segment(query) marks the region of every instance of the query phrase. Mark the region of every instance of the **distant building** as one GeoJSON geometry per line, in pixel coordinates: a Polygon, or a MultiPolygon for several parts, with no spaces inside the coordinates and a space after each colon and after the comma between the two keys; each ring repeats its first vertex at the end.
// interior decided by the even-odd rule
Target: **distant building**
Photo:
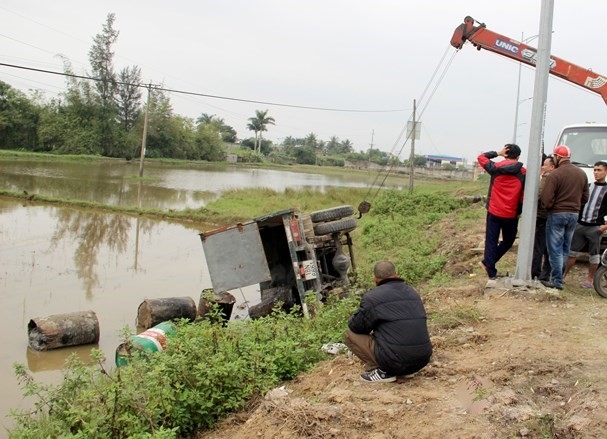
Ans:
{"type": "Polygon", "coordinates": [[[446,164],[449,164],[454,166],[463,165],[466,163],[464,158],[450,156],[436,155],[427,155],[423,157],[425,157],[427,162],[427,167],[441,167],[446,164]]]}

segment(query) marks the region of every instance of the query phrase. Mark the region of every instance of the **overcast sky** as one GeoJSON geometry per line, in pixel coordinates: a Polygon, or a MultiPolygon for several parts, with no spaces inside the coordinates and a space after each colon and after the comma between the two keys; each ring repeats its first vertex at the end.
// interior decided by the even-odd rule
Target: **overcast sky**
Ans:
{"type": "MultiPolygon", "coordinates": [[[[245,126],[256,110],[267,110],[276,121],[264,136],[276,142],[287,136],[304,137],[313,131],[321,141],[334,136],[352,141],[356,150],[367,150],[370,146],[408,158],[410,145],[400,136],[412,114],[414,98],[422,125],[421,137],[415,144],[416,154],[437,154],[462,157],[472,162],[481,151],[497,149],[513,140],[519,63],[486,51],[479,52],[469,44],[456,54],[441,80],[432,76],[456,51],[449,44],[453,31],[468,14],[492,30],[517,40],[538,34],[541,0],[480,1],[425,0],[236,0],[158,1],[108,0],[93,2],[70,0],[4,0],[0,8],[0,62],[56,71],[63,69],[58,53],[68,58],[77,74],[89,73],[88,53],[94,36],[101,31],[108,13],[116,14],[115,28],[121,33],[115,45],[115,70],[134,65],[141,67],[144,81],[163,84],[166,88],[268,103],[242,103],[228,100],[170,94],[174,112],[194,119],[203,113],[216,115],[235,128],[240,139],[253,135],[245,126]],[[326,111],[280,107],[269,103],[361,111],[326,111]]],[[[556,56],[606,75],[607,0],[555,0],[551,52],[556,56]]],[[[587,121],[607,122],[607,107],[600,96],[553,77],[549,82],[545,142],[550,150],[562,125],[587,121]]],[[[64,78],[0,66],[0,79],[21,90],[42,89],[51,97],[65,90],[64,78]]],[[[520,86],[519,122],[517,141],[526,157],[534,78],[534,70],[523,65],[520,86]]]]}

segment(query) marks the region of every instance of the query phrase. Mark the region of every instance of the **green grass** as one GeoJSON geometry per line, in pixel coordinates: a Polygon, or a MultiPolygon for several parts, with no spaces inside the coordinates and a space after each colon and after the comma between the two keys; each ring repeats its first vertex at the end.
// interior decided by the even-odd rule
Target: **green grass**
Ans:
{"type": "MultiPolygon", "coordinates": [[[[115,371],[103,369],[102,353],[96,353],[100,361],[94,367],[75,363],[66,370],[63,382],[56,387],[37,384],[22,365],[16,369],[26,394],[39,397],[36,413],[19,416],[13,438],[56,437],[103,437],[170,438],[188,435],[200,428],[209,428],[227,413],[241,408],[252,398],[258,397],[284,380],[291,379],[325,357],[318,348],[324,343],[340,341],[349,316],[357,305],[356,297],[319,306],[314,319],[302,319],[297,313],[290,315],[279,313],[256,321],[230,322],[226,328],[205,323],[181,326],[178,336],[166,352],[130,363],[126,368],[115,371]]],[[[227,224],[290,208],[308,212],[348,204],[356,207],[364,198],[372,204],[371,211],[359,220],[359,227],[351,233],[354,242],[357,271],[352,289],[365,290],[372,287],[372,267],[376,261],[386,259],[393,261],[402,277],[415,286],[422,282],[448,283],[449,279],[441,270],[448,256],[438,251],[441,244],[440,221],[448,215],[456,216],[458,228],[464,229],[468,223],[477,221],[485,210],[470,206],[466,196],[486,193],[486,182],[444,182],[430,181],[417,184],[414,193],[384,189],[372,192],[365,188],[330,188],[325,191],[302,189],[277,192],[263,187],[230,191],[201,209],[168,212],[130,207],[109,206],[80,200],[60,199],[0,191],[0,196],[19,198],[32,203],[46,203],[134,215],[142,215],[164,219],[227,224]]],[[[444,331],[476,321],[480,315],[475,307],[456,306],[446,310],[428,308],[430,331],[444,331]]]]}
{"type": "MultiPolygon", "coordinates": [[[[25,394],[38,397],[35,413],[22,413],[15,418],[17,427],[10,434],[14,438],[55,437],[71,432],[71,437],[127,438],[173,438],[191,435],[196,430],[210,428],[228,413],[243,408],[251,398],[258,397],[285,380],[290,380],[326,356],[320,351],[321,344],[340,341],[349,317],[358,304],[357,295],[345,300],[332,300],[315,308],[315,318],[303,320],[297,311],[293,314],[278,313],[261,319],[229,322],[227,327],[205,323],[182,325],[165,352],[131,361],[127,366],[114,371],[105,369],[102,352],[95,353],[99,364],[88,367],[76,361],[66,370],[63,382],[55,387],[36,383],[23,365],[15,367],[25,394]]],[[[376,260],[388,258],[394,262],[400,274],[412,284],[440,277],[444,256],[436,256],[441,234],[434,229],[444,216],[469,209],[465,201],[446,195],[410,194],[388,190],[381,193],[371,211],[359,221],[359,227],[352,232],[355,244],[358,278],[353,287],[356,291],[372,288],[371,271],[376,260]]],[[[297,197],[305,208],[321,209],[341,204],[350,204],[361,195],[350,189],[335,189],[323,194],[307,190],[278,193],[261,189],[230,192],[212,207],[224,219],[237,214],[251,217],[262,211],[280,209],[284,203],[297,197]]],[[[481,313],[473,306],[455,306],[445,310],[436,310],[429,306],[428,311],[431,333],[442,332],[477,321],[481,313]]]]}
{"type": "Polygon", "coordinates": [[[52,160],[73,162],[74,161],[108,160],[125,160],[123,159],[115,159],[94,155],[76,155],[62,154],[40,153],[16,150],[0,150],[0,158],[5,158],[29,160],[52,160]]]}

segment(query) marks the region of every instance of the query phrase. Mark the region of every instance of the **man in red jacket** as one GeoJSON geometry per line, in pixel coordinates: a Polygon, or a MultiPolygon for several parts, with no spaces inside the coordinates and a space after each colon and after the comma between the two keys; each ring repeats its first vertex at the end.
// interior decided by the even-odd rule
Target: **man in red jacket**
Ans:
{"type": "Polygon", "coordinates": [[[490,279],[495,279],[497,275],[496,264],[501,258],[512,246],[516,238],[519,216],[522,211],[522,205],[526,170],[518,159],[521,153],[520,147],[515,144],[506,144],[499,152],[491,151],[480,154],[477,159],[479,165],[491,176],[486,205],[487,210],[486,221],[484,259],[480,263],[490,279]],[[497,157],[504,157],[502,161],[492,161],[497,157]],[[500,242],[500,232],[502,237],[500,242]]]}

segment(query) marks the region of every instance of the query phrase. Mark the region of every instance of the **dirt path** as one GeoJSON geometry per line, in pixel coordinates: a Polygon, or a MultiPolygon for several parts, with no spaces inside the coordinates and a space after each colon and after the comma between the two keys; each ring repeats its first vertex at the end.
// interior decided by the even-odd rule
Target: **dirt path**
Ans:
{"type": "MultiPolygon", "coordinates": [[[[202,438],[333,438],[362,439],[413,438],[607,438],[607,300],[600,298],[594,291],[578,287],[587,268],[582,264],[574,268],[562,293],[553,295],[543,291],[485,289],[486,282],[476,265],[478,258],[471,249],[482,236],[478,229],[456,244],[462,246],[456,262],[448,264],[447,270],[462,271],[449,288],[434,289],[430,286],[420,286],[429,312],[465,310],[477,317],[457,326],[432,329],[432,339],[435,349],[431,364],[412,378],[399,378],[396,383],[368,384],[360,381],[361,363],[346,355],[337,355],[271,393],[251,411],[235,414],[220,425],[217,430],[198,436],[202,438]]],[[[516,254],[515,248],[509,255],[512,261],[516,254]]]]}

